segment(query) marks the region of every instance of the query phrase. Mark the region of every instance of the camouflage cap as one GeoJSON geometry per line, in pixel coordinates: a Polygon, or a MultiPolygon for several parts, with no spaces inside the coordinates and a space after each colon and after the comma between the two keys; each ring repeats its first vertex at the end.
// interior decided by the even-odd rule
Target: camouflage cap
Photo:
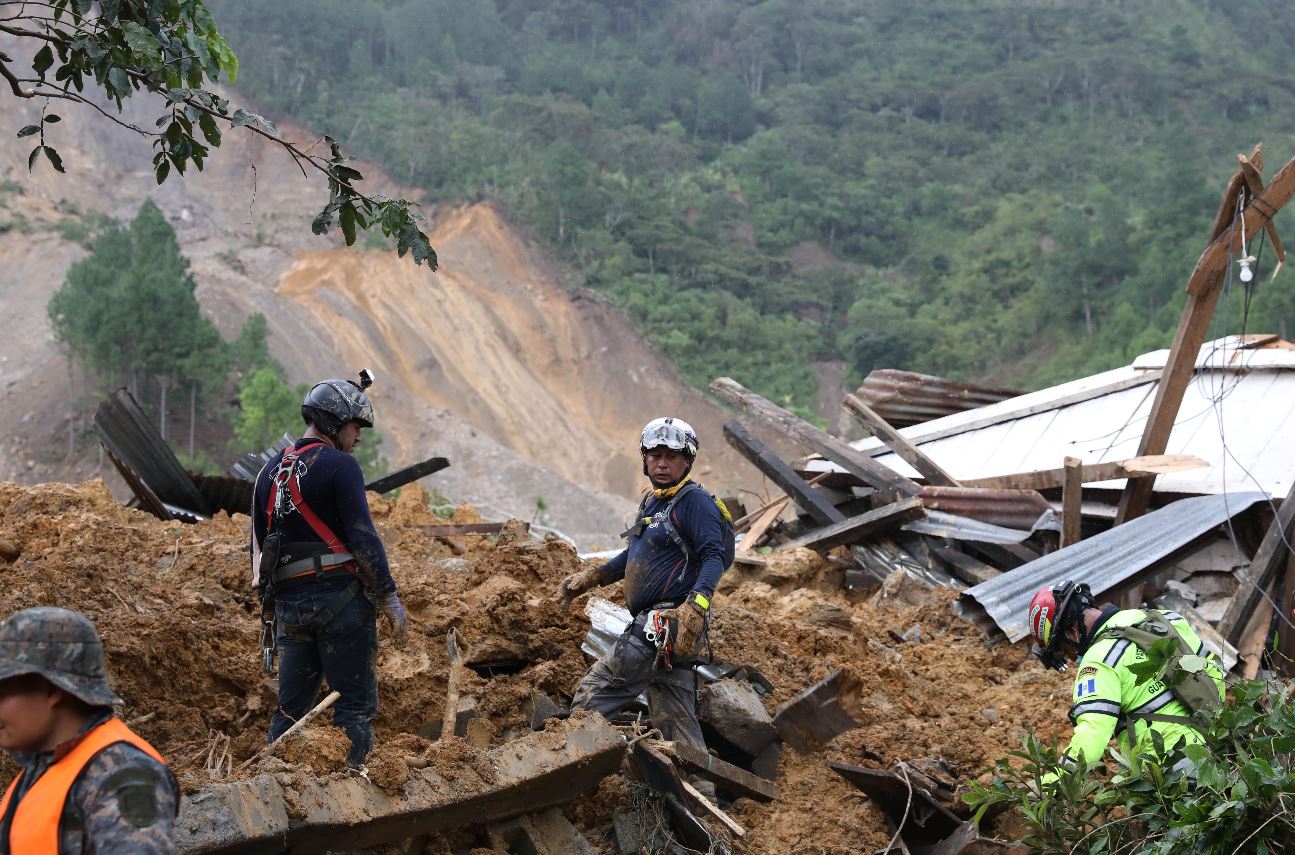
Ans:
{"type": "Polygon", "coordinates": [[[108,686],[102,642],[93,623],[79,612],[57,607],[36,607],[17,612],[0,623],[0,680],[27,674],[40,675],[59,688],[94,706],[107,706],[123,702],[108,686]]]}

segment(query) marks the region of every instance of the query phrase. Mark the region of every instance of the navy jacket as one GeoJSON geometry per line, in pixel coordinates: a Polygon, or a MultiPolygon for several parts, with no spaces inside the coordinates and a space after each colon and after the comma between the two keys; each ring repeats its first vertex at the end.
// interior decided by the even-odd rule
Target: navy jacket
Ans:
{"type": "MultiPolygon", "coordinates": [[[[296,465],[303,500],[331,530],[355,558],[359,577],[367,593],[373,597],[384,597],[397,588],[390,572],[384,547],[377,534],[369,509],[361,467],[354,457],[325,444],[305,453],[296,465]]],[[[282,451],[266,465],[258,476],[255,489],[253,535],[256,545],[261,545],[267,533],[267,507],[273,475],[282,457],[282,451]]],[[[290,505],[279,526],[286,542],[324,542],[290,505]]],[[[345,574],[333,574],[332,585],[343,585],[350,578],[345,574]]],[[[296,440],[295,449],[317,440],[304,438],[296,440]]]]}
{"type": "MultiPolygon", "coordinates": [[[[722,517],[712,498],[702,489],[690,489],[679,501],[672,513],[673,525],[692,551],[692,561],[669,536],[664,525],[655,523],[645,529],[641,535],[630,537],[628,547],[602,567],[602,582],[607,585],[624,578],[626,606],[633,615],[656,604],[668,602],[674,605],[682,603],[691,591],[700,591],[708,596],[712,594],[724,569],[724,533],[722,517]]],[[[651,497],[639,517],[651,517],[665,507],[670,500],[651,497]]]]}

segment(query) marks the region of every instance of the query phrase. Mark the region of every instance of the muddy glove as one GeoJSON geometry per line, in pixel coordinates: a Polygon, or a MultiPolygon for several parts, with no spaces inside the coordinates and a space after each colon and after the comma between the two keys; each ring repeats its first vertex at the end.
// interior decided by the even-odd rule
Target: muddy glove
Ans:
{"type": "Polygon", "coordinates": [[[601,569],[596,567],[579,571],[570,575],[563,579],[558,588],[558,597],[564,608],[568,607],[575,598],[588,591],[601,585],[601,569]]]}
{"type": "Polygon", "coordinates": [[[706,625],[709,608],[709,601],[703,594],[691,593],[685,603],[673,609],[661,612],[659,616],[676,622],[675,638],[672,644],[672,654],[674,659],[681,660],[693,657],[697,652],[697,647],[706,625]]]}
{"type": "Polygon", "coordinates": [[[398,648],[403,648],[408,642],[408,619],[407,614],[400,600],[397,592],[393,590],[379,606],[379,610],[388,618],[393,636],[393,643],[398,648]]]}

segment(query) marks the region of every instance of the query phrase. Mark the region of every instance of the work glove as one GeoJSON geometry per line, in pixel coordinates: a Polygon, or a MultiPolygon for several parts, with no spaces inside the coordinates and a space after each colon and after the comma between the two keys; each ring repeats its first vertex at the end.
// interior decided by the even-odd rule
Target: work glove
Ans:
{"type": "Polygon", "coordinates": [[[708,611],[695,601],[695,594],[690,594],[688,600],[683,604],[673,609],[661,611],[659,617],[676,622],[675,638],[672,644],[672,654],[675,659],[681,660],[693,657],[697,651],[697,647],[706,626],[706,618],[708,611]]]}
{"type": "Polygon", "coordinates": [[[400,600],[397,592],[393,590],[378,608],[389,619],[394,645],[398,648],[404,648],[408,640],[408,616],[400,600]]]}
{"type": "Polygon", "coordinates": [[[563,579],[558,588],[558,597],[564,608],[568,607],[575,598],[588,591],[601,585],[601,568],[588,568],[569,575],[563,579]]]}

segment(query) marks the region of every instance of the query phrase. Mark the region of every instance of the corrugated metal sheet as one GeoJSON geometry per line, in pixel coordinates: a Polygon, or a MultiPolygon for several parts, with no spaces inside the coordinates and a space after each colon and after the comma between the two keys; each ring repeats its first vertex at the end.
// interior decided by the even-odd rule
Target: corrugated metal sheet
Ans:
{"type": "Polygon", "coordinates": [[[229,514],[241,513],[245,515],[250,512],[254,488],[254,484],[239,477],[206,475],[198,473],[190,473],[196,485],[205,498],[212,513],[222,510],[229,514]]]}
{"type": "Polygon", "coordinates": [[[856,393],[873,410],[894,427],[910,426],[952,414],[985,406],[1023,394],[1015,390],[999,389],[952,381],[930,375],[892,369],[880,369],[870,373],[856,393]]]}
{"type": "Polygon", "coordinates": [[[986,489],[955,487],[927,486],[920,489],[919,496],[924,508],[1012,529],[1032,530],[1043,515],[1052,513],[1052,506],[1041,494],[1032,490],[986,489]]]}
{"type": "Polygon", "coordinates": [[[985,612],[1013,643],[1027,636],[1026,614],[1031,598],[1042,588],[1068,579],[1089,584],[1095,596],[1114,589],[1257,503],[1269,501],[1265,493],[1249,492],[1195,497],[1181,500],[1069,547],[1047,555],[963,592],[958,605],[964,615],[978,622],[985,612]]]}
{"type": "MultiPolygon", "coordinates": [[[[1116,461],[1136,456],[1165,355],[1162,351],[1140,357],[1133,365],[902,430],[903,435],[954,477],[967,480],[1054,468],[1067,456],[1079,457],[1084,464],[1116,461]]],[[[1216,494],[1260,489],[1275,495],[1286,495],[1295,479],[1295,352],[1281,348],[1244,349],[1233,339],[1205,344],[1197,363],[1201,368],[1188,386],[1165,453],[1195,455],[1209,462],[1209,467],[1160,475],[1154,489],[1161,493],[1216,494]]],[[[852,444],[908,478],[921,476],[874,437],[852,444]]],[[[810,460],[805,467],[808,474],[839,469],[825,460],[810,460]]],[[[1125,480],[1117,479],[1089,487],[1121,489],[1125,480]]]]}
{"type": "Polygon", "coordinates": [[[1059,529],[1059,524],[1052,514],[1037,521],[1044,524],[1029,530],[1017,530],[937,511],[928,511],[925,517],[903,525],[903,530],[935,537],[1003,545],[1024,543],[1038,528],[1059,529]]]}
{"type": "Polygon", "coordinates": [[[290,433],[285,433],[277,442],[261,452],[252,452],[245,455],[227,469],[228,475],[250,482],[255,482],[256,478],[263,466],[279,452],[294,444],[295,439],[290,433]]]}
{"type": "Polygon", "coordinates": [[[120,389],[107,397],[97,409],[94,418],[95,430],[104,446],[121,468],[129,469],[152,496],[141,493],[135,479],[126,479],[145,507],[157,514],[155,502],[203,516],[210,512],[205,500],[166,442],[127,390],[120,389]]]}

